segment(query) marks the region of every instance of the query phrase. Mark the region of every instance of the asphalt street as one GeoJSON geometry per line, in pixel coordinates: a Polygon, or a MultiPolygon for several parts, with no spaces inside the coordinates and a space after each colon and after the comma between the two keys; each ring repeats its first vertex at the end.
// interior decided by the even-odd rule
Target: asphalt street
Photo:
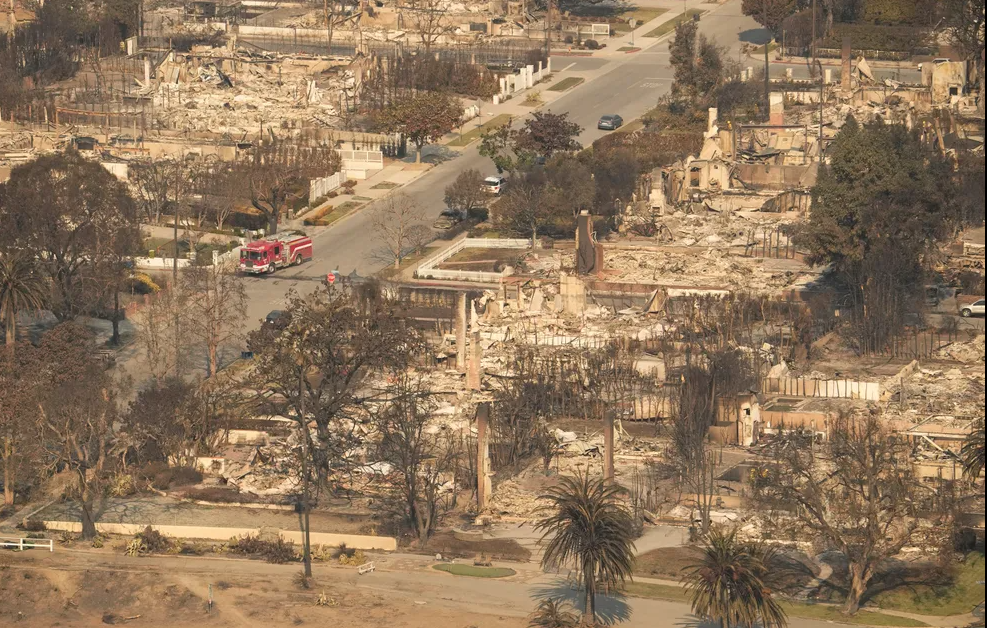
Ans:
{"type": "MultiPolygon", "coordinates": [[[[646,112],[670,89],[672,73],[668,59],[668,37],[661,40],[639,38],[636,44],[644,49],[638,53],[601,58],[553,57],[553,70],[560,77],[590,74],[587,81],[546,106],[545,110],[558,113],[567,112],[584,130],[578,138],[585,146],[608,132],[595,129],[600,115],[615,113],[630,121],[646,112]]],[[[364,208],[314,237],[314,260],[302,266],[280,271],[274,275],[248,279],[249,306],[247,323],[253,328],[270,311],[284,306],[289,289],[304,293],[319,288],[321,279],[329,270],[339,270],[345,274],[355,270],[364,276],[382,269],[386,262],[381,259],[380,246],[371,225],[371,207],[364,208]]],[[[424,207],[430,223],[444,208],[444,190],[462,170],[474,168],[486,174],[495,174],[492,163],[479,155],[475,144],[458,153],[441,146],[426,148],[426,161],[438,162],[434,169],[400,190],[424,207]]],[[[741,0],[732,0],[702,17],[700,31],[726,49],[728,55],[739,55],[742,41],[760,30],[751,18],[739,17],[741,0]]]]}

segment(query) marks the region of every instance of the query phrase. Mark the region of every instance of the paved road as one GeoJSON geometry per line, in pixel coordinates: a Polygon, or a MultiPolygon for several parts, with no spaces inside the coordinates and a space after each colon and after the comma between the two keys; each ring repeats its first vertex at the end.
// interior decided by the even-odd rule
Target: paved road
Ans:
{"type": "MultiPolygon", "coordinates": [[[[595,128],[600,115],[619,112],[627,121],[639,116],[655,105],[656,101],[670,89],[672,73],[668,63],[667,38],[654,45],[654,41],[639,37],[637,46],[653,46],[635,54],[596,58],[562,57],[553,58],[554,69],[560,75],[588,76],[588,81],[546,106],[547,110],[567,113],[585,129],[578,139],[585,145],[606,133],[595,128]]],[[[384,267],[372,229],[368,207],[355,214],[315,237],[315,259],[311,263],[273,275],[248,279],[249,302],[248,321],[255,324],[270,311],[285,305],[285,293],[292,288],[302,293],[318,288],[320,279],[330,270],[338,269],[347,274],[354,269],[364,276],[384,267]]],[[[489,160],[479,156],[475,144],[457,155],[445,147],[431,147],[425,154],[441,162],[427,174],[401,190],[425,208],[430,221],[443,210],[444,190],[463,169],[474,168],[491,175],[494,171],[489,160]]],[[[700,23],[700,30],[736,57],[740,49],[740,34],[758,28],[752,19],[739,16],[741,0],[733,0],[703,17],[700,23]]]]}
{"type": "MultiPolygon", "coordinates": [[[[541,599],[565,597],[580,605],[579,592],[558,576],[538,573],[529,566],[517,566],[518,576],[510,580],[495,580],[452,576],[432,571],[421,557],[375,556],[381,567],[377,572],[358,577],[354,570],[316,563],[313,567],[315,577],[321,585],[331,587],[353,587],[380,593],[385,604],[396,597],[412,599],[415,603],[496,616],[525,617],[541,599]]],[[[32,553],[29,562],[12,562],[12,567],[19,569],[44,568],[71,571],[107,570],[162,574],[166,578],[195,576],[211,582],[235,577],[285,581],[298,572],[298,564],[274,565],[258,561],[188,556],[154,556],[137,559],[109,552],[59,547],[54,553],[32,553]]],[[[704,628],[708,625],[694,617],[686,603],[638,598],[613,598],[601,596],[597,599],[599,616],[607,623],[634,628],[704,628]]],[[[827,622],[791,618],[788,625],[792,628],[824,628],[833,624],[827,622]]],[[[218,604],[223,609],[222,589],[216,589],[218,604]]],[[[287,621],[271,624],[286,625],[287,621]]]]}

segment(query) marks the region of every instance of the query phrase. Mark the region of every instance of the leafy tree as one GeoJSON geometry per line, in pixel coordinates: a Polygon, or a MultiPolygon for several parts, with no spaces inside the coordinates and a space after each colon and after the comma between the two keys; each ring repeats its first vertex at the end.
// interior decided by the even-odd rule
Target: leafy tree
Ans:
{"type": "Polygon", "coordinates": [[[36,402],[32,416],[36,421],[38,443],[42,450],[42,458],[50,473],[67,469],[75,478],[73,494],[80,506],[83,539],[91,539],[96,535],[94,506],[103,493],[106,478],[111,466],[110,446],[117,405],[111,380],[102,363],[97,359],[92,335],[83,327],[71,322],[61,324],[44,335],[39,346],[30,351],[29,357],[36,402]]]}
{"type": "Polygon", "coordinates": [[[693,612],[701,618],[719,623],[723,628],[760,625],[766,628],[784,628],[787,624],[786,614],[765,583],[765,579],[771,568],[773,554],[770,549],[737,541],[735,529],[728,532],[713,527],[704,537],[701,560],[687,568],[683,582],[690,595],[693,612]]]}
{"type": "Polygon", "coordinates": [[[880,347],[903,326],[905,314],[916,297],[916,287],[922,286],[923,262],[938,242],[949,238],[960,222],[959,207],[952,202],[955,192],[952,165],[905,127],[878,123],[861,126],[850,118],[827,150],[830,157],[829,165],[820,169],[818,181],[812,191],[812,215],[796,241],[808,249],[810,264],[829,264],[848,293],[852,318],[859,331],[861,346],[880,347]]]}
{"type": "Polygon", "coordinates": [[[535,172],[513,178],[507,192],[498,204],[495,218],[498,222],[516,233],[531,237],[533,242],[537,242],[538,231],[552,222],[556,216],[557,205],[552,191],[545,183],[542,176],[535,172]]]}
{"type": "Polygon", "coordinates": [[[549,514],[538,522],[536,529],[544,531],[542,541],[548,540],[542,562],[543,568],[558,568],[564,565],[574,565],[581,578],[585,593],[583,621],[590,624],[595,623],[596,595],[599,585],[603,586],[605,591],[616,587],[632,575],[634,555],[634,522],[622,500],[626,492],[622,487],[596,479],[590,479],[588,472],[584,475],[560,478],[559,484],[548,489],[540,498],[546,501],[549,514]]]}
{"type": "Polygon", "coordinates": [[[669,45],[670,64],[673,70],[673,81],[671,90],[673,98],[686,96],[686,92],[695,84],[695,75],[696,67],[695,52],[698,33],[698,24],[691,20],[683,20],[676,25],[675,34],[669,45]]]}
{"type": "Polygon", "coordinates": [[[791,515],[771,513],[777,524],[815,537],[830,548],[841,553],[849,564],[849,585],[843,611],[847,614],[855,614],[878,567],[884,561],[896,555],[907,545],[918,543],[931,547],[944,544],[949,535],[951,511],[934,505],[935,490],[925,486],[913,475],[910,445],[888,428],[884,420],[875,413],[868,412],[861,417],[844,412],[831,421],[829,439],[821,445],[811,445],[812,434],[794,433],[780,440],[769,454],[776,464],[763,469],[763,488],[755,494],[769,512],[772,504],[787,504],[791,515]],[[933,512],[931,525],[920,527],[920,512],[926,518],[933,512]]]}
{"type": "Polygon", "coordinates": [[[599,181],[594,179],[595,173],[576,156],[568,153],[563,153],[556,155],[546,163],[544,171],[545,184],[551,188],[553,197],[552,202],[557,205],[557,212],[560,217],[568,214],[575,217],[583,210],[591,210],[598,190],[599,181]]]}
{"type": "Polygon", "coordinates": [[[487,200],[488,195],[484,187],[484,178],[478,170],[469,169],[461,172],[453,183],[445,189],[445,202],[448,207],[459,211],[464,216],[468,216],[475,210],[484,206],[487,200]]]}
{"type": "Polygon", "coordinates": [[[943,0],[941,4],[944,25],[951,44],[961,53],[965,60],[973,64],[975,74],[981,95],[978,101],[979,111],[984,112],[984,102],[983,91],[984,87],[985,19],[985,0],[943,0]]]}
{"type": "Polygon", "coordinates": [[[514,173],[520,170],[526,170],[533,164],[536,155],[528,151],[521,150],[515,143],[516,131],[512,129],[511,121],[494,129],[482,133],[479,149],[479,154],[492,160],[499,173],[514,173]]]}
{"type": "Polygon", "coordinates": [[[741,9],[743,14],[751,17],[762,26],[769,30],[774,34],[778,34],[781,23],[787,18],[795,13],[799,3],[795,0],[743,0],[741,9]]]}
{"type": "Polygon", "coordinates": [[[639,164],[633,153],[627,149],[618,149],[594,155],[592,175],[596,185],[596,206],[598,211],[606,215],[611,215],[623,208],[616,208],[614,204],[619,198],[622,205],[630,203],[637,187],[637,180],[640,169],[639,164]]]}
{"type": "MultiPolygon", "coordinates": [[[[722,83],[725,64],[725,50],[698,32],[698,24],[692,21],[683,21],[676,27],[675,36],[669,46],[670,64],[673,69],[673,82],[671,92],[672,102],[686,109],[704,109],[716,103],[718,89],[722,83]]],[[[694,113],[691,111],[683,111],[679,113],[694,113]]]]}
{"type": "MultiPolygon", "coordinates": [[[[32,420],[34,416],[33,410],[36,406],[29,358],[22,351],[14,352],[11,345],[4,351],[0,351],[0,440],[0,458],[3,468],[4,505],[13,504],[18,483],[37,476],[37,468],[40,458],[37,446],[36,432],[32,420]]],[[[26,345],[28,353],[34,348],[30,345],[26,345]]]]}
{"type": "Polygon", "coordinates": [[[117,437],[121,444],[126,443],[126,452],[136,456],[140,462],[173,462],[178,466],[194,466],[196,456],[206,455],[215,451],[222,422],[208,403],[208,397],[201,385],[176,378],[169,378],[156,382],[151,386],[140,391],[121,420],[120,432],[117,437]]]}
{"type": "Polygon", "coordinates": [[[529,617],[529,628],[576,628],[580,622],[578,614],[572,611],[568,603],[563,600],[551,599],[546,599],[539,602],[535,609],[529,617]]]}
{"type": "MultiPolygon", "coordinates": [[[[302,488],[301,511],[306,519],[312,505],[309,495],[313,485],[317,495],[323,491],[334,491],[352,469],[363,440],[363,421],[366,407],[387,397],[371,384],[376,377],[402,373],[422,348],[419,334],[406,327],[395,312],[395,304],[385,298],[373,284],[352,291],[341,288],[329,292],[319,291],[304,298],[290,293],[283,328],[264,327],[250,335],[248,346],[256,355],[252,386],[273,393],[268,397],[269,411],[294,419],[303,445],[297,470],[302,488]]],[[[309,541],[306,533],[304,542],[307,567],[310,571],[309,541]]]]}
{"type": "Polygon", "coordinates": [[[414,143],[417,149],[416,161],[420,162],[422,148],[427,144],[434,142],[450,132],[460,124],[463,114],[463,108],[457,99],[445,93],[435,92],[421,92],[399,100],[377,113],[376,118],[378,125],[390,132],[400,132],[414,143]]]}
{"type": "Polygon", "coordinates": [[[5,334],[5,341],[8,351],[13,351],[16,340],[16,318],[20,312],[41,309],[47,301],[48,283],[41,274],[33,257],[19,251],[11,249],[0,253],[0,318],[4,322],[5,334]]]}
{"type": "Polygon", "coordinates": [[[248,183],[248,189],[251,205],[268,220],[268,233],[277,233],[282,213],[287,207],[290,199],[305,192],[310,179],[328,176],[340,170],[341,160],[336,150],[331,146],[301,138],[298,142],[278,139],[263,143],[257,147],[247,161],[241,164],[241,174],[248,183]]]}
{"type": "Polygon", "coordinates": [[[40,271],[51,281],[53,292],[50,306],[54,314],[62,320],[87,311],[105,296],[107,286],[116,283],[114,261],[122,251],[133,252],[138,248],[140,237],[137,209],[125,186],[99,164],[72,153],[45,155],[13,169],[9,180],[0,186],[0,246],[15,247],[36,252],[40,271]]]}
{"type": "Polygon", "coordinates": [[[575,138],[582,132],[582,128],[576,123],[569,120],[568,113],[555,114],[550,111],[542,112],[537,110],[524,124],[514,137],[513,141],[516,148],[522,151],[526,151],[549,158],[560,152],[569,152],[577,150],[581,147],[579,143],[575,138]]]}
{"type": "Polygon", "coordinates": [[[985,460],[985,427],[984,420],[980,419],[973,432],[968,435],[964,442],[961,454],[965,473],[975,481],[983,471],[985,460]]]}

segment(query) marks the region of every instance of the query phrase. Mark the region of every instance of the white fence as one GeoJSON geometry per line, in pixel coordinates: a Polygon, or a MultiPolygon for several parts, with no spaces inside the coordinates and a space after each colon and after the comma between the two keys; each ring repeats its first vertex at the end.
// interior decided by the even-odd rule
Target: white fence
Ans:
{"type": "Polygon", "coordinates": [[[463,238],[435,256],[422,263],[415,272],[416,277],[424,279],[432,279],[486,283],[499,283],[506,277],[512,274],[514,270],[509,267],[500,272],[469,271],[447,270],[437,268],[440,264],[466,248],[501,248],[524,249],[531,247],[531,241],[526,239],[505,239],[463,238]]]}
{"type": "Polygon", "coordinates": [[[345,180],[345,171],[340,171],[326,177],[310,180],[310,191],[309,196],[310,202],[320,197],[322,197],[339,188],[345,180]]]}
{"type": "Polygon", "coordinates": [[[39,548],[49,549],[50,552],[53,552],[53,540],[49,539],[28,539],[21,538],[17,539],[0,539],[0,547],[16,548],[17,550],[22,551],[26,549],[39,548]]]}
{"type": "Polygon", "coordinates": [[[544,66],[540,60],[537,65],[527,65],[521,68],[517,74],[510,74],[499,78],[500,90],[499,94],[494,96],[493,101],[494,104],[499,104],[502,99],[510,95],[532,87],[546,76],[551,73],[551,57],[544,66]]]}
{"type": "Polygon", "coordinates": [[[340,157],[343,162],[365,162],[371,164],[376,164],[383,168],[383,153],[379,150],[364,150],[342,149],[338,151],[340,157]]]}
{"type": "Polygon", "coordinates": [[[762,385],[762,392],[795,397],[811,397],[857,399],[876,401],[880,400],[880,384],[876,382],[868,382],[853,380],[823,380],[804,378],[766,378],[762,385]]]}

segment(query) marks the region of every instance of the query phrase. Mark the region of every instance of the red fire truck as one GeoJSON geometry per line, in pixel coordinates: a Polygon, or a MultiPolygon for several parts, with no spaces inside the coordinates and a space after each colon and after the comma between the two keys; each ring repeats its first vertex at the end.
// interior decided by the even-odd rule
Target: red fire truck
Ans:
{"type": "Polygon", "coordinates": [[[253,241],[241,248],[239,268],[241,272],[251,274],[273,273],[276,269],[297,264],[311,260],[313,256],[313,244],[310,236],[300,235],[280,236],[253,241]]]}

